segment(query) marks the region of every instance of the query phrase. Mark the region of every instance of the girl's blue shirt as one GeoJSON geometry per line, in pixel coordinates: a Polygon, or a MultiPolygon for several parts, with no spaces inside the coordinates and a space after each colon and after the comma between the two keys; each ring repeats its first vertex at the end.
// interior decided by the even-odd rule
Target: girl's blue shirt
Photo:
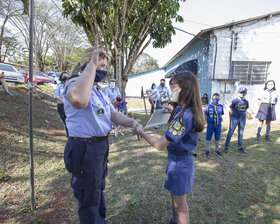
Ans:
{"type": "Polygon", "coordinates": [[[166,139],[171,143],[167,146],[167,150],[174,153],[184,152],[190,152],[196,148],[198,144],[198,132],[194,131],[193,132],[194,124],[194,117],[192,112],[190,108],[185,109],[185,111],[183,111],[183,115],[181,119],[180,116],[182,109],[179,105],[175,109],[176,114],[165,133],[166,139]]]}

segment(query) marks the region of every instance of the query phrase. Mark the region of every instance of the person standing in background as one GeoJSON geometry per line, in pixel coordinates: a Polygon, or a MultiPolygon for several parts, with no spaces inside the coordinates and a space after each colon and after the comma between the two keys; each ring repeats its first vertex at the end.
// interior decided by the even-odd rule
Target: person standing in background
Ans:
{"type": "Polygon", "coordinates": [[[3,71],[0,75],[0,85],[4,86],[3,87],[4,92],[9,95],[12,96],[13,96],[13,94],[9,92],[7,85],[7,84],[4,78],[5,78],[5,75],[3,71]]]}
{"type": "Polygon", "coordinates": [[[151,110],[150,114],[151,116],[154,112],[156,103],[159,95],[157,90],[156,85],[157,84],[153,83],[150,89],[145,92],[147,92],[147,96],[149,99],[149,101],[151,105],[151,110]]]}
{"type": "Polygon", "coordinates": [[[156,88],[158,92],[158,98],[156,104],[156,109],[162,109],[162,105],[165,104],[167,104],[170,98],[169,97],[169,89],[166,85],[165,87],[165,79],[161,79],[160,81],[160,85],[156,87],[156,88]]]}
{"type": "Polygon", "coordinates": [[[116,101],[117,96],[121,96],[121,94],[118,87],[116,85],[116,80],[113,78],[111,78],[110,81],[109,86],[105,88],[105,91],[109,97],[113,105],[114,105],[114,104],[116,101]]]}
{"type": "Polygon", "coordinates": [[[278,96],[276,92],[276,89],[274,80],[270,80],[265,83],[264,91],[263,89],[262,95],[259,99],[259,109],[256,118],[259,119],[257,130],[256,140],[260,140],[260,135],[264,120],[266,121],[266,133],[265,138],[266,140],[271,142],[272,140],[270,136],[271,126],[271,121],[275,121],[276,119],[275,106],[278,100],[278,96]]]}
{"type": "Polygon", "coordinates": [[[229,106],[230,108],[229,114],[230,122],[230,127],[226,139],[224,151],[228,153],[231,138],[237,126],[238,126],[238,150],[242,153],[246,153],[246,152],[242,146],[243,144],[243,133],[245,128],[246,122],[246,112],[249,107],[249,102],[244,98],[247,94],[247,89],[244,87],[240,87],[238,93],[238,97],[232,101],[231,105],[229,106]]]}
{"type": "Polygon", "coordinates": [[[54,97],[57,101],[57,110],[62,121],[64,125],[66,134],[66,137],[68,137],[68,130],[66,124],[66,115],[64,109],[63,98],[62,93],[63,95],[64,86],[65,82],[69,76],[70,75],[66,72],[62,72],[60,75],[59,79],[60,83],[58,83],[55,90],[54,91],[54,97]]]}

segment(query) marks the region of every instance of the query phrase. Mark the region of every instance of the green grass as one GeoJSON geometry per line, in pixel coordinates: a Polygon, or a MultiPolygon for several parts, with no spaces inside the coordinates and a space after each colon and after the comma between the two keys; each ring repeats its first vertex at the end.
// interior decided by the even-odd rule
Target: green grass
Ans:
{"type": "MultiPolygon", "coordinates": [[[[66,139],[63,135],[64,131],[55,107],[55,101],[51,98],[52,90],[47,86],[43,86],[34,100],[35,109],[34,135],[35,195],[36,211],[30,211],[29,158],[28,127],[28,95],[15,87],[11,90],[15,97],[11,99],[0,91],[0,103],[7,107],[0,107],[0,154],[0,223],[78,223],[76,208],[77,204],[69,185],[70,176],[65,170],[63,160],[63,152],[66,139]]],[[[205,158],[205,131],[200,134],[200,140],[196,151],[199,155],[195,159],[196,171],[195,182],[192,190],[187,196],[190,213],[191,223],[204,224],[221,223],[219,224],[238,223],[275,224],[280,222],[280,125],[279,121],[272,122],[272,143],[265,141],[263,136],[259,143],[255,139],[257,120],[248,120],[244,134],[244,144],[247,154],[241,154],[237,149],[237,134],[233,134],[230,151],[221,158],[214,155],[214,144],[211,145],[210,158],[205,158]]],[[[144,141],[137,141],[129,129],[125,129],[125,136],[115,137],[111,134],[110,139],[109,169],[106,184],[105,194],[107,205],[107,218],[108,224],[164,224],[168,222],[171,216],[171,205],[170,194],[164,188],[165,172],[167,161],[167,151],[158,151],[150,146],[144,141]]],[[[143,113],[132,113],[131,116],[144,124],[150,118],[143,113]]],[[[224,120],[222,134],[221,147],[222,149],[228,129],[228,119],[224,120]]],[[[147,130],[156,137],[164,134],[164,128],[147,130]]]]}

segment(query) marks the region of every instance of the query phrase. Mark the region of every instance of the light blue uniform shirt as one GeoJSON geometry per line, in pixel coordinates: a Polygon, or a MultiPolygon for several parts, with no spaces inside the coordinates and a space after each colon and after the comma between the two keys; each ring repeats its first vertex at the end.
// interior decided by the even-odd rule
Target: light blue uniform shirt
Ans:
{"type": "Polygon", "coordinates": [[[163,101],[165,97],[166,98],[169,98],[169,91],[168,87],[165,86],[163,87],[159,85],[159,86],[156,87],[156,88],[158,92],[158,100],[163,101]]]}
{"type": "MultiPolygon", "coordinates": [[[[57,99],[55,98],[59,97],[63,98],[64,84],[64,83],[59,82],[61,83],[57,84],[56,89],[54,91],[54,98],[57,99]]],[[[61,102],[57,101],[58,104],[61,104],[61,102]]]]}
{"type": "Polygon", "coordinates": [[[105,90],[107,94],[113,102],[114,101],[115,101],[117,97],[117,96],[121,96],[120,92],[118,87],[114,87],[112,90],[108,85],[105,90]]]}
{"type": "Polygon", "coordinates": [[[88,138],[94,136],[107,136],[110,131],[112,130],[111,113],[115,111],[115,109],[111,103],[107,95],[102,92],[97,86],[93,86],[90,100],[88,104],[85,108],[79,109],[74,108],[68,101],[66,96],[68,91],[73,84],[77,78],[73,78],[68,81],[65,86],[63,94],[63,98],[65,113],[67,117],[66,120],[66,124],[69,132],[69,136],[72,137],[88,138]]]}

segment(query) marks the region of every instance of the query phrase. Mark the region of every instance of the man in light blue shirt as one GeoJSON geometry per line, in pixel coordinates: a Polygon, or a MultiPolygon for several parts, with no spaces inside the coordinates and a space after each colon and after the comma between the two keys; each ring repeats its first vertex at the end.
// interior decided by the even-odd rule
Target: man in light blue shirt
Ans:
{"type": "Polygon", "coordinates": [[[158,99],[156,105],[156,109],[162,109],[162,106],[163,104],[168,102],[169,100],[169,90],[167,86],[165,86],[165,79],[161,79],[160,81],[160,85],[156,87],[158,92],[158,99]]]}
{"type": "Polygon", "coordinates": [[[121,96],[121,94],[118,87],[114,84],[116,84],[116,80],[114,78],[110,79],[110,82],[108,88],[107,86],[105,90],[110,99],[111,99],[112,103],[115,103],[116,101],[117,96],[121,96]]]}

